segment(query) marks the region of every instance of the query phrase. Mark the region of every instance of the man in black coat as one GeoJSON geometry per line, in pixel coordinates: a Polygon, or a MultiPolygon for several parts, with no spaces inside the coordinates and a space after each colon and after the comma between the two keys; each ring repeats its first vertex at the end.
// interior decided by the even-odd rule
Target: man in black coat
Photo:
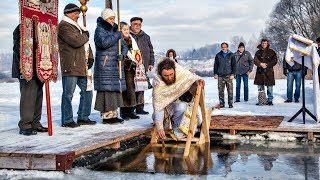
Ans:
{"type": "Polygon", "coordinates": [[[34,73],[32,79],[29,81],[25,80],[25,79],[21,73],[20,68],[20,25],[18,25],[13,33],[13,42],[14,40],[13,53],[12,77],[19,79],[20,87],[20,120],[18,125],[20,129],[19,133],[23,135],[35,135],[39,132],[47,132],[48,130],[47,128],[42,126],[40,122],[42,112],[43,92],[43,82],[41,82],[37,76],[36,71],[36,51],[37,45],[36,38],[33,39],[33,71],[34,73]]]}
{"type": "MultiPolygon", "coordinates": [[[[272,106],[273,104],[272,99],[273,101],[273,87],[275,84],[275,80],[273,67],[277,64],[277,55],[275,51],[270,48],[270,45],[268,40],[266,39],[262,39],[260,44],[256,47],[259,49],[255,54],[254,59],[254,63],[257,67],[256,75],[255,77],[254,84],[259,86],[258,87],[258,91],[260,91],[260,92],[265,90],[265,86],[267,86],[267,92],[268,100],[267,105],[272,106]]],[[[255,104],[259,106],[259,103],[255,104]]]]}
{"type": "MultiPolygon", "coordinates": [[[[141,17],[132,17],[130,21],[131,23],[130,32],[134,39],[135,39],[142,54],[142,58],[145,69],[145,71],[150,71],[153,69],[154,65],[154,55],[153,46],[150,39],[150,36],[144,32],[141,28],[143,20],[141,17]]],[[[143,110],[144,106],[144,104],[140,104],[136,106],[136,113],[139,114],[149,114],[149,113],[143,110]]]]}

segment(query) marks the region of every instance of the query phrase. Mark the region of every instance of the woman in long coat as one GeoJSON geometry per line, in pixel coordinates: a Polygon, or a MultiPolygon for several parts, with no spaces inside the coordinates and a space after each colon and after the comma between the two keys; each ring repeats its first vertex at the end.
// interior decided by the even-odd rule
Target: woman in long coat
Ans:
{"type": "MultiPolygon", "coordinates": [[[[123,102],[121,93],[126,90],[125,78],[119,79],[119,71],[118,62],[123,60],[124,55],[126,55],[128,50],[127,46],[122,38],[121,33],[117,31],[118,27],[115,23],[115,14],[112,10],[107,8],[102,11],[101,16],[97,20],[97,26],[95,32],[94,40],[96,47],[96,59],[94,69],[94,87],[97,92],[95,106],[95,110],[100,111],[103,123],[108,123],[112,124],[117,123],[123,123],[123,119],[118,118],[117,111],[118,107],[123,107],[123,102]],[[118,55],[118,42],[121,38],[121,53],[122,54],[118,55]]],[[[123,75],[124,75],[123,68],[120,67],[123,75]]]]}
{"type": "Polygon", "coordinates": [[[130,119],[137,119],[141,118],[134,112],[136,105],[143,104],[144,98],[143,91],[140,89],[147,90],[147,86],[145,88],[141,87],[136,87],[142,85],[144,80],[146,85],[147,85],[147,81],[143,64],[139,63],[141,59],[140,54],[136,53],[134,56],[134,52],[139,51],[138,45],[133,37],[131,36],[128,23],[122,22],[121,21],[120,26],[121,32],[129,50],[125,59],[124,64],[125,75],[127,90],[122,93],[123,100],[124,106],[120,108],[120,114],[122,118],[127,120],[130,119]],[[137,79],[137,77],[141,77],[143,76],[144,78],[137,79]],[[139,74],[138,76],[136,72],[140,70],[139,74]],[[138,84],[134,82],[139,81],[138,84]],[[142,67],[142,72],[141,70],[142,67]]]}

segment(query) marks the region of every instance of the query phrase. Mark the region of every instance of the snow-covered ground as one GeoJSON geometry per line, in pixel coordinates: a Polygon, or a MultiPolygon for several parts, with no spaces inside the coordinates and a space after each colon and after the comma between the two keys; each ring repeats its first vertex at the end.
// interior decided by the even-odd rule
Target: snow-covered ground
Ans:
{"type": "MultiPolygon", "coordinates": [[[[276,84],[274,87],[274,101],[273,99],[274,106],[256,106],[258,92],[257,87],[253,84],[253,80],[249,79],[249,102],[243,102],[243,94],[241,94],[241,102],[237,103],[234,103],[234,108],[224,108],[220,110],[215,110],[212,115],[279,115],[284,116],[288,121],[301,107],[301,103],[283,103],[286,99],[286,80],[276,80],[276,84]]],[[[19,120],[19,100],[20,96],[19,91],[19,83],[0,83],[0,131],[11,129],[17,129],[17,125],[19,120]]],[[[62,123],[60,121],[61,119],[60,108],[62,88],[61,87],[61,80],[56,83],[50,83],[51,101],[53,124],[58,126],[62,123]]],[[[219,103],[218,95],[217,80],[207,77],[203,79],[206,81],[205,92],[206,107],[211,107],[219,103]]],[[[313,105],[312,103],[314,94],[312,88],[313,88],[312,81],[306,80],[306,107],[313,113],[313,105]]],[[[145,108],[150,112],[152,112],[152,104],[151,90],[147,90],[145,93],[145,108]]],[[[77,114],[76,114],[79,102],[79,89],[77,88],[73,98],[73,102],[74,120],[76,120],[77,114]]],[[[101,122],[98,112],[93,109],[94,106],[95,92],[92,104],[92,112],[91,119],[101,122]]],[[[43,107],[43,113],[41,122],[45,125],[46,123],[46,102],[44,96],[43,107]]],[[[306,118],[307,122],[305,126],[315,127],[315,122],[307,114],[306,118]]],[[[301,123],[302,116],[299,116],[292,124],[301,123]]],[[[144,116],[147,120],[151,122],[151,116],[144,116]]],[[[225,99],[227,102],[227,94],[225,91],[225,99]]],[[[235,95],[235,81],[234,83],[234,97],[235,95]]],[[[240,93],[243,93],[242,88],[240,93]]],[[[300,102],[302,101],[300,97],[300,102]]]]}
{"type": "Polygon", "coordinates": [[[182,66],[187,68],[188,69],[195,69],[199,71],[213,71],[213,69],[214,59],[208,59],[210,60],[206,60],[204,64],[204,61],[202,60],[178,60],[179,64],[183,65],[182,66]]]}
{"type": "MultiPolygon", "coordinates": [[[[249,101],[244,103],[242,94],[241,98],[242,102],[234,104],[234,108],[224,108],[220,110],[215,110],[212,115],[280,115],[285,117],[285,121],[280,126],[298,126],[304,128],[320,128],[320,125],[315,123],[307,114],[306,118],[307,122],[305,125],[301,124],[302,120],[301,114],[294,122],[291,123],[285,122],[289,119],[301,108],[301,103],[283,103],[286,99],[286,80],[276,80],[276,85],[274,88],[274,106],[256,106],[257,98],[257,87],[253,84],[253,80],[249,80],[249,101]]],[[[9,137],[14,140],[20,139],[23,137],[18,134],[19,108],[19,83],[2,83],[0,86],[0,137],[9,137]]],[[[103,176],[107,174],[104,172],[93,172],[89,170],[85,170],[80,168],[71,170],[71,175],[58,172],[26,171],[22,171],[0,170],[0,177],[11,179],[31,178],[32,177],[58,179],[78,179],[84,174],[96,174],[92,177],[99,177],[99,173],[103,176]]],[[[56,83],[50,83],[52,113],[54,136],[59,136],[59,132],[70,130],[61,127],[60,117],[61,88],[61,80],[56,83]]],[[[204,78],[206,82],[205,93],[206,106],[210,107],[218,104],[217,80],[209,77],[204,78]]],[[[313,98],[312,81],[306,81],[306,107],[313,113],[313,107],[312,102],[313,98]]],[[[78,88],[74,94],[73,107],[75,121],[78,114],[76,114],[79,101],[79,92],[78,88]]],[[[146,109],[152,113],[151,96],[152,91],[148,90],[145,94],[146,109]]],[[[90,118],[101,123],[99,112],[93,110],[94,102],[93,100],[92,113],[90,118]]],[[[93,133],[95,128],[99,128],[99,123],[95,126],[91,126],[89,131],[82,131],[75,135],[80,137],[84,135],[83,133],[93,133]]],[[[46,110],[45,99],[44,97],[43,112],[41,123],[46,126],[46,110]]],[[[109,177],[122,177],[126,176],[126,173],[107,173],[109,177]]],[[[143,116],[140,120],[148,123],[152,123],[151,115],[147,116],[143,116]]],[[[135,174],[134,176],[138,178],[142,177],[147,178],[153,175],[143,175],[135,174]]],[[[42,139],[47,134],[41,134],[32,137],[42,139]]],[[[234,83],[234,93],[235,91],[235,81],[234,83]]],[[[114,178],[118,180],[122,178],[114,178]]]]}

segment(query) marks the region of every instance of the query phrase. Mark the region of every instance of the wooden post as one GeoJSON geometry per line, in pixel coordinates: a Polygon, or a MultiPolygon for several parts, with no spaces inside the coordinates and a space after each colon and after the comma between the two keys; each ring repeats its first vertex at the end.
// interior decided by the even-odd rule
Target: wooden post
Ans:
{"type": "Polygon", "coordinates": [[[312,132],[308,132],[307,135],[307,137],[309,141],[313,141],[314,139],[314,133],[312,132]]]}
{"type": "Polygon", "coordinates": [[[121,145],[119,140],[118,142],[116,142],[107,146],[108,148],[113,149],[118,149],[122,146],[121,145]]]}
{"type": "MultiPolygon", "coordinates": [[[[121,79],[122,79],[122,63],[120,60],[118,63],[119,75],[119,77],[120,91],[122,91],[121,79]]],[[[120,0],[117,0],[117,14],[118,18],[117,16],[118,22],[118,30],[120,33],[120,0]]],[[[121,39],[119,39],[118,42],[118,54],[120,57],[121,53],[121,39]]]]}
{"type": "Polygon", "coordinates": [[[205,103],[204,98],[205,100],[204,94],[204,90],[201,91],[200,102],[200,106],[202,114],[202,125],[200,137],[198,144],[209,143],[210,143],[210,137],[209,130],[210,122],[211,118],[212,108],[209,108],[207,111],[205,107],[205,103]]]}
{"type": "Polygon", "coordinates": [[[157,129],[154,127],[151,133],[152,133],[151,138],[151,139],[150,143],[153,144],[157,144],[158,142],[159,136],[158,138],[157,129]]]}
{"type": "Polygon", "coordinates": [[[53,132],[52,131],[52,122],[51,107],[50,94],[49,85],[49,81],[45,81],[46,98],[47,113],[48,125],[48,135],[51,136],[52,136],[53,132]]]}
{"type": "Polygon", "coordinates": [[[191,143],[191,141],[194,135],[194,128],[196,120],[196,117],[198,109],[200,99],[202,90],[202,87],[198,85],[195,98],[194,104],[192,112],[192,114],[190,122],[188,134],[187,138],[186,145],[184,152],[184,157],[187,157],[189,154],[191,143]]]}
{"type": "Polygon", "coordinates": [[[234,129],[230,129],[230,135],[236,135],[236,130],[234,129]]]}

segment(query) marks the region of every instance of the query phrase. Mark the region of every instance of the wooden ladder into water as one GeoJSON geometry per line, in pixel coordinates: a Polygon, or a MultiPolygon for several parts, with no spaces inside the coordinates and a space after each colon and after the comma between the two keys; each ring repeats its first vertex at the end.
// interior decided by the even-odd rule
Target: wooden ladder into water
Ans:
{"type": "MultiPolygon", "coordinates": [[[[206,143],[210,144],[209,125],[211,117],[212,109],[212,108],[205,109],[205,102],[204,89],[200,86],[198,85],[195,98],[193,107],[191,117],[187,138],[179,139],[176,141],[181,142],[185,142],[184,158],[189,156],[190,147],[192,142],[194,142],[198,145],[200,145],[206,143]],[[196,123],[196,117],[198,110],[199,105],[200,107],[202,118],[202,123],[200,135],[200,138],[195,138],[194,135],[194,131],[196,123]]],[[[154,126],[154,129],[152,133],[151,144],[155,144],[162,143],[164,144],[164,140],[165,141],[171,142],[176,140],[170,138],[160,139],[157,134],[157,130],[154,126]]]]}

